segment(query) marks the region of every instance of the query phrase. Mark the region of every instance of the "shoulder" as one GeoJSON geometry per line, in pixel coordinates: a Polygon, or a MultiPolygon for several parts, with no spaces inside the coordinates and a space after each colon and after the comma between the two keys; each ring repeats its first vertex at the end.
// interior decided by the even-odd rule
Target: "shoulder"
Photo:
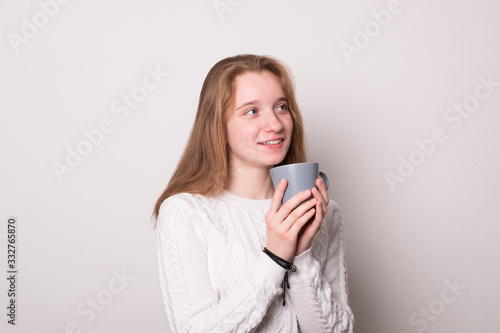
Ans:
{"type": "Polygon", "coordinates": [[[202,195],[197,194],[185,193],[179,193],[169,197],[163,201],[160,207],[159,212],[159,219],[174,215],[188,216],[199,213],[207,203],[208,199],[202,195]]]}
{"type": "Polygon", "coordinates": [[[164,200],[161,204],[157,221],[157,227],[158,239],[160,244],[173,243],[172,236],[178,241],[181,240],[185,241],[188,240],[199,239],[204,240],[205,229],[206,213],[204,213],[204,202],[207,199],[202,195],[186,193],[180,193],[171,196],[164,200]]]}
{"type": "Polygon", "coordinates": [[[161,205],[159,211],[160,215],[164,214],[168,214],[172,212],[184,213],[188,213],[197,207],[197,202],[200,199],[196,197],[200,195],[185,193],[180,193],[171,196],[164,200],[161,205]]]}
{"type": "Polygon", "coordinates": [[[338,205],[334,200],[330,200],[320,231],[323,235],[324,238],[330,240],[326,243],[333,241],[331,240],[340,241],[343,237],[343,220],[341,211],[338,205]]]}
{"type": "Polygon", "coordinates": [[[337,214],[340,210],[338,205],[334,200],[330,199],[329,201],[328,208],[329,212],[331,210],[333,212],[337,212],[337,214]]]}
{"type": "Polygon", "coordinates": [[[338,228],[342,222],[342,215],[339,207],[337,203],[334,201],[330,199],[327,209],[327,212],[325,216],[325,221],[332,226],[338,228]]]}
{"type": "Polygon", "coordinates": [[[206,220],[215,215],[220,198],[216,197],[208,197],[199,194],[183,193],[179,193],[169,197],[163,201],[160,207],[158,219],[159,224],[165,223],[167,221],[192,220],[206,220]]]}
{"type": "Polygon", "coordinates": [[[319,261],[322,266],[324,265],[329,256],[337,257],[341,253],[343,244],[343,233],[342,216],[338,205],[334,200],[330,200],[327,210],[320,229],[313,241],[312,248],[315,258],[319,261]]]}

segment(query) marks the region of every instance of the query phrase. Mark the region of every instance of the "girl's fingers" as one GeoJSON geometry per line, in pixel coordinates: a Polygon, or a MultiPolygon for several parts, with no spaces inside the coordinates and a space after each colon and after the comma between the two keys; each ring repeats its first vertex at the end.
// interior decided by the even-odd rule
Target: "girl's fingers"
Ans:
{"type": "Polygon", "coordinates": [[[286,232],[296,220],[308,210],[314,207],[317,199],[314,198],[314,202],[303,202],[311,196],[311,191],[307,190],[300,192],[286,202],[281,207],[281,203],[287,184],[286,179],[282,179],[276,188],[275,193],[273,196],[267,218],[267,222],[277,227],[286,232]],[[304,204],[297,208],[302,201],[304,204]]]}
{"type": "Polygon", "coordinates": [[[305,200],[301,200],[302,204],[296,208],[286,217],[282,223],[282,226],[284,230],[289,231],[292,227],[296,225],[300,218],[306,214],[312,209],[315,209],[315,207],[317,203],[317,199],[313,197],[313,199],[303,202],[305,200]]]}
{"type": "Polygon", "coordinates": [[[309,225],[307,226],[308,232],[307,231],[308,236],[305,235],[307,234],[302,235],[308,238],[312,241],[312,239],[316,234],[320,227],[324,218],[325,212],[325,207],[324,203],[320,200],[317,200],[315,207],[314,206],[315,215],[311,216],[313,219],[309,225]]]}
{"type": "MultiPolygon", "coordinates": [[[[311,195],[309,193],[309,196],[300,198],[300,200],[296,206],[299,206],[292,210],[294,211],[289,212],[289,208],[284,205],[280,210],[274,217],[275,221],[279,221],[276,226],[280,231],[280,233],[288,233],[293,225],[297,222],[297,220],[311,209],[315,208],[317,200],[316,198],[303,202],[305,200],[311,195]],[[299,205],[301,202],[304,204],[299,205]]],[[[295,207],[293,202],[290,202],[290,207],[295,207]]],[[[292,200],[292,197],[289,201],[293,201],[292,200]]]]}
{"type": "Polygon", "coordinates": [[[316,212],[316,208],[312,207],[314,208],[312,208],[308,210],[290,226],[290,228],[289,232],[295,235],[298,235],[301,230],[308,221],[313,217],[316,212]]]}
{"type": "Polygon", "coordinates": [[[319,223],[321,223],[326,213],[327,207],[322,201],[319,201],[316,206],[317,207],[316,210],[317,212],[315,218],[318,222],[319,223]]]}
{"type": "Polygon", "coordinates": [[[270,251],[287,260],[291,260],[296,250],[298,235],[303,226],[309,219],[313,218],[317,201],[316,197],[307,201],[311,194],[312,193],[308,190],[298,194],[289,200],[280,208],[278,212],[273,212],[271,209],[266,216],[266,223],[267,227],[266,236],[266,246],[270,251]],[[302,205],[297,206],[306,199],[302,205]]]}
{"type": "Polygon", "coordinates": [[[301,192],[300,192],[291,198],[286,202],[281,207],[277,213],[276,216],[280,221],[281,222],[285,220],[299,204],[308,199],[311,195],[311,191],[310,190],[306,190],[301,192]]]}
{"type": "Polygon", "coordinates": [[[325,208],[325,210],[328,205],[329,201],[328,190],[326,186],[326,183],[320,178],[318,178],[316,182],[317,185],[320,193],[322,197],[325,208]]]}
{"type": "Polygon", "coordinates": [[[327,202],[323,201],[325,200],[323,195],[317,190],[319,189],[313,188],[312,191],[313,195],[321,204],[321,210],[324,214],[325,213],[328,205],[328,200],[327,202]]]}
{"type": "Polygon", "coordinates": [[[272,198],[269,211],[275,213],[280,209],[282,199],[286,189],[287,185],[287,181],[284,177],[278,184],[278,185],[275,190],[275,192],[272,198]]]}

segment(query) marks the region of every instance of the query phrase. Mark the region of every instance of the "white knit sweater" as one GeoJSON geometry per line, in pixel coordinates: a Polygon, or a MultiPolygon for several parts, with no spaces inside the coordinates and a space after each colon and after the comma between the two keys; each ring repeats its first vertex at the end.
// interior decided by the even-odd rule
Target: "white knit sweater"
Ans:
{"type": "Polygon", "coordinates": [[[262,251],[266,240],[265,216],[272,200],[252,200],[238,197],[223,189],[217,197],[210,197],[182,193],[170,197],[163,202],[160,210],[157,233],[158,241],[159,279],[166,313],[172,332],[286,332],[319,333],[324,332],[353,333],[353,316],[348,304],[342,222],[337,205],[331,200],[321,228],[313,241],[312,248],[293,259],[298,271],[289,273],[290,289],[286,289],[286,305],[282,306],[281,287],[285,270],[273,261],[262,251]]]}

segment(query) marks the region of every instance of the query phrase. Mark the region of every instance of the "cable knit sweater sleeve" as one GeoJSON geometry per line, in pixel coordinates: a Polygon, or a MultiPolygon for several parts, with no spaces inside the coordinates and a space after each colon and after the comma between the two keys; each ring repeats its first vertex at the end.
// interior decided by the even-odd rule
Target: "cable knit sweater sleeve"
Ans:
{"type": "Polygon", "coordinates": [[[354,319],[348,303],[348,297],[346,277],[345,255],[343,241],[343,227],[340,212],[336,204],[331,200],[321,228],[316,236],[310,249],[293,259],[298,271],[289,274],[290,291],[289,295],[298,319],[299,326],[301,333],[318,333],[322,332],[343,333],[352,333],[354,319]]]}
{"type": "Polygon", "coordinates": [[[207,265],[207,255],[208,242],[204,228],[206,227],[192,196],[187,194],[181,194],[170,197],[161,205],[157,231],[158,243],[159,279],[166,313],[172,332],[250,332],[261,323],[273,298],[282,292],[280,286],[285,270],[277,265],[264,254],[259,254],[252,266],[238,276],[232,288],[222,298],[210,283],[210,275],[207,265]]]}

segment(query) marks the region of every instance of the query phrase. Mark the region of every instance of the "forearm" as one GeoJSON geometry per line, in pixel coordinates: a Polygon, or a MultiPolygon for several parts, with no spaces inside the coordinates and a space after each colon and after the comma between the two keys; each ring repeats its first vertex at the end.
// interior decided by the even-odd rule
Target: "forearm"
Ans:
{"type": "Polygon", "coordinates": [[[204,274],[198,274],[189,278],[183,277],[181,272],[184,268],[176,269],[176,260],[173,256],[168,259],[168,254],[164,253],[160,265],[160,282],[166,311],[173,331],[178,332],[248,332],[257,327],[265,315],[270,302],[281,292],[280,284],[284,274],[284,270],[262,254],[257,259],[249,270],[241,274],[228,292],[222,297],[212,289],[204,274]]]}
{"type": "Polygon", "coordinates": [[[290,286],[289,294],[291,302],[298,319],[300,329],[302,333],[318,333],[322,332],[343,333],[353,333],[353,317],[349,306],[340,300],[335,298],[330,284],[324,276],[322,275],[319,262],[312,255],[312,251],[308,250],[300,256],[295,259],[294,262],[298,270],[289,276],[290,286]]]}

